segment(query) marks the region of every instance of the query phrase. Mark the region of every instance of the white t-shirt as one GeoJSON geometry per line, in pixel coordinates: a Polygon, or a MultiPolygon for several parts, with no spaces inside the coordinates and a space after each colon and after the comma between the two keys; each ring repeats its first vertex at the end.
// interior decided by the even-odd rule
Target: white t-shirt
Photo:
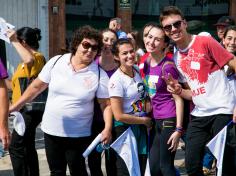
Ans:
{"type": "Polygon", "coordinates": [[[183,78],[183,82],[187,82],[192,92],[192,99],[195,107],[191,114],[195,116],[207,116],[219,114],[232,114],[234,106],[234,97],[232,88],[230,86],[226,76],[223,69],[224,65],[228,63],[228,61],[232,59],[233,55],[228,52],[215,40],[211,37],[201,36],[194,36],[193,40],[186,49],[182,50],[178,50],[175,54],[174,59],[178,69],[183,78]]]}
{"type": "Polygon", "coordinates": [[[145,91],[145,86],[138,72],[134,71],[135,73],[135,77],[133,78],[130,77],[125,74],[119,69],[117,69],[117,70],[111,77],[109,81],[109,87],[108,85],[109,95],[111,97],[122,97],[123,99],[123,112],[129,114],[134,114],[141,117],[145,108],[145,104],[144,100],[147,95],[145,91]]]}
{"type": "Polygon", "coordinates": [[[54,66],[53,65],[59,56],[56,56],[49,60],[39,75],[39,79],[44,82],[49,84],[48,98],[47,100],[42,122],[42,129],[45,133],[56,136],[65,137],[83,137],[91,135],[91,127],[93,115],[95,93],[98,98],[109,98],[108,91],[107,87],[109,79],[106,73],[100,68],[100,80],[98,74],[98,65],[94,62],[87,67],[77,72],[73,71],[71,66],[70,61],[71,54],[66,54],[58,60],[54,66]],[[98,80],[100,81],[98,85],[98,80]]]}

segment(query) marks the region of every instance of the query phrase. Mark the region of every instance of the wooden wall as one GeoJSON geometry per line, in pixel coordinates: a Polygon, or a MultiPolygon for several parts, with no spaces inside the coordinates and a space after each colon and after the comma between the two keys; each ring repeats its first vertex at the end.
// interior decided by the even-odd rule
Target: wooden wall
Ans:
{"type": "Polygon", "coordinates": [[[65,47],[66,42],[65,40],[66,36],[65,22],[66,24],[65,15],[65,0],[50,0],[48,1],[49,23],[49,57],[52,57],[59,54],[62,54],[65,47]]]}

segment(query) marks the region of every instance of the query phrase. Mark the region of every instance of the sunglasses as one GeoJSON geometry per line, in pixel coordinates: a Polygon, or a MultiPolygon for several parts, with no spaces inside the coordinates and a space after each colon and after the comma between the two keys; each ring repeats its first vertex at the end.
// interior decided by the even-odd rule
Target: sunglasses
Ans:
{"type": "Polygon", "coordinates": [[[98,45],[93,45],[88,42],[85,41],[81,43],[82,47],[87,50],[90,48],[91,48],[91,50],[95,52],[98,51],[98,45]]]}
{"type": "Polygon", "coordinates": [[[182,21],[183,20],[178,20],[180,21],[177,21],[169,25],[164,26],[163,29],[167,32],[171,32],[173,26],[177,29],[179,29],[181,25],[182,21]]]}

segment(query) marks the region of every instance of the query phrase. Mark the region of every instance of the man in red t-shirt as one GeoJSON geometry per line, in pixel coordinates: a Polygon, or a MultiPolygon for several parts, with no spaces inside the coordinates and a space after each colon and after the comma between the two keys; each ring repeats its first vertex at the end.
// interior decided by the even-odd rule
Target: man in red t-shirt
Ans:
{"type": "MultiPolygon", "coordinates": [[[[211,37],[207,36],[198,36],[192,35],[187,32],[187,23],[182,12],[176,6],[167,6],[162,10],[160,17],[160,22],[162,25],[166,35],[176,43],[177,52],[175,52],[174,60],[182,78],[181,81],[191,89],[183,89],[177,81],[170,77],[166,80],[170,92],[175,93],[186,99],[192,100],[195,106],[191,114],[191,121],[189,124],[186,135],[186,158],[185,158],[187,173],[191,176],[203,176],[202,167],[202,162],[206,143],[212,138],[231,121],[233,115],[233,121],[236,122],[236,111],[233,92],[230,87],[226,76],[222,68],[226,65],[236,71],[236,58],[228,52],[215,40],[211,37]]],[[[223,175],[229,175],[235,171],[236,171],[236,160],[228,153],[226,148],[224,157],[223,170],[223,175]]]]}

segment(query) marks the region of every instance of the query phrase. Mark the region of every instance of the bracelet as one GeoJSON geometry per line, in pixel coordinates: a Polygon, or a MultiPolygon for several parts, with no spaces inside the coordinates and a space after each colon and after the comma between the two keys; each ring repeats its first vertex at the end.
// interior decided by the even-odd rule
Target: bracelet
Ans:
{"type": "Polygon", "coordinates": [[[176,126],[175,131],[180,133],[181,135],[185,132],[184,131],[183,127],[177,127],[176,126]]]}

